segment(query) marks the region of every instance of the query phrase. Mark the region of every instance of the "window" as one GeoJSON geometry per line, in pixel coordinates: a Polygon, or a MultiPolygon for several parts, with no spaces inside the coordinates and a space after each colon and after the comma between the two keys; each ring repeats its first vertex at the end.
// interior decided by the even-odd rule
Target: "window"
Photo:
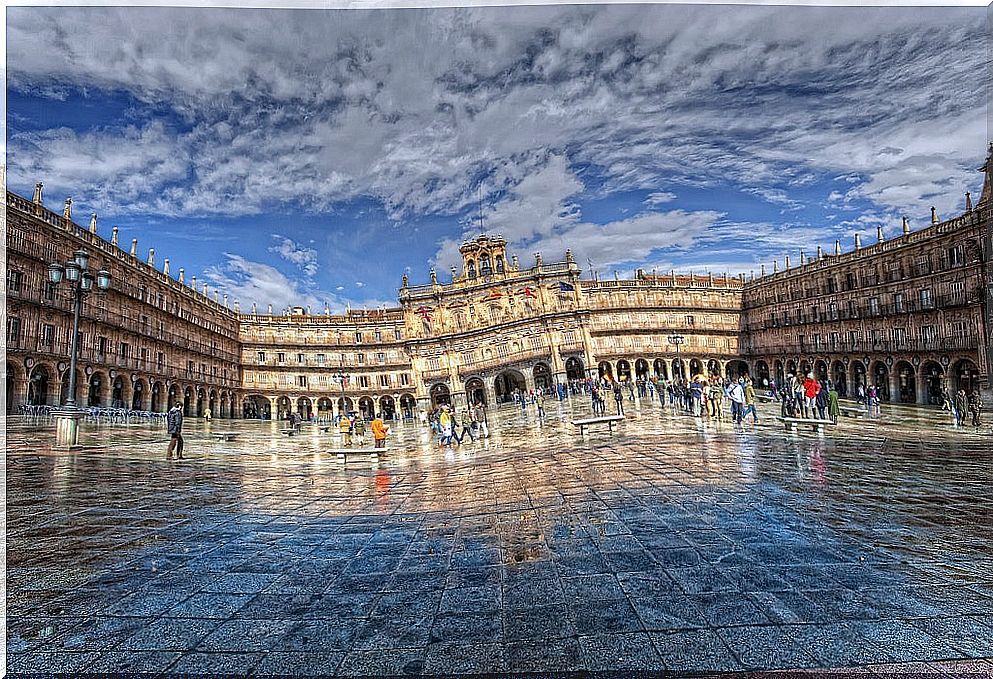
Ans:
{"type": "Polygon", "coordinates": [[[97,354],[101,356],[105,354],[107,349],[107,338],[100,335],[97,339],[97,354]]]}
{"type": "Polygon", "coordinates": [[[882,343],[881,329],[872,329],[870,332],[871,342],[874,349],[878,349],[882,343]]]}
{"type": "Polygon", "coordinates": [[[355,332],[355,341],[356,343],[360,343],[363,341],[361,332],[355,332]]]}
{"type": "Polygon", "coordinates": [[[123,359],[129,358],[130,354],[130,344],[122,342],[119,345],[119,356],[123,359]]]}
{"type": "Polygon", "coordinates": [[[318,353],[316,356],[316,361],[318,365],[324,365],[326,361],[326,355],[322,353],[318,353]]]}
{"type": "Polygon", "coordinates": [[[856,305],[853,300],[849,300],[847,303],[848,318],[857,318],[858,314],[856,305]]]}
{"type": "Polygon", "coordinates": [[[9,270],[7,276],[7,288],[9,292],[19,293],[21,291],[23,276],[20,271],[9,270]]]}
{"type": "Polygon", "coordinates": [[[829,316],[830,320],[838,320],[838,308],[836,302],[830,302],[829,305],[829,316]]]}
{"type": "Polygon", "coordinates": [[[366,363],[365,362],[365,354],[363,353],[357,353],[356,356],[357,363],[362,364],[366,363]]]}
{"type": "Polygon", "coordinates": [[[894,293],[894,311],[900,313],[904,312],[904,293],[894,293]]]}
{"type": "Polygon", "coordinates": [[[404,373],[403,372],[400,376],[400,384],[404,386],[408,386],[409,384],[409,378],[408,374],[404,373]]]}
{"type": "Polygon", "coordinates": [[[302,387],[306,387],[307,385],[307,377],[304,375],[298,375],[297,378],[297,386],[302,387]]]}
{"type": "Polygon", "coordinates": [[[837,292],[837,286],[835,278],[832,276],[827,278],[827,292],[832,293],[837,292]]]}
{"type": "Polygon", "coordinates": [[[920,331],[920,337],[923,344],[927,347],[933,347],[936,343],[936,334],[934,326],[926,325],[928,326],[921,326],[920,331]]]}
{"type": "Polygon", "coordinates": [[[266,361],[266,353],[263,351],[258,351],[257,354],[257,362],[260,363],[265,363],[266,361]]]}
{"type": "Polygon", "coordinates": [[[377,330],[376,332],[375,330],[375,340],[377,343],[382,341],[382,335],[381,331],[377,330]]]}
{"type": "Polygon", "coordinates": [[[906,332],[905,328],[893,328],[892,333],[893,339],[896,349],[901,349],[905,348],[906,342],[906,332]]]}
{"type": "Polygon", "coordinates": [[[41,339],[44,346],[51,347],[54,343],[54,335],[55,329],[53,324],[43,324],[42,327],[41,339]]]}
{"type": "Polygon", "coordinates": [[[922,308],[931,308],[933,305],[932,299],[931,292],[930,288],[924,288],[919,291],[920,304],[922,308]]]}
{"type": "Polygon", "coordinates": [[[858,348],[860,338],[858,331],[849,331],[849,340],[850,346],[853,350],[858,348]]]}
{"type": "Polygon", "coordinates": [[[390,377],[387,373],[379,376],[379,382],[380,386],[386,387],[390,387],[390,377]]]}
{"type": "Polygon", "coordinates": [[[284,363],[285,361],[285,353],[283,352],[277,352],[277,362],[280,363],[284,363]]]}
{"type": "Polygon", "coordinates": [[[194,364],[192,360],[188,360],[187,363],[187,373],[188,375],[192,375],[194,371],[194,364]]]}
{"type": "Polygon", "coordinates": [[[7,326],[7,340],[8,344],[13,345],[19,344],[21,331],[21,322],[20,318],[12,317],[8,317],[7,326]]]}
{"type": "Polygon", "coordinates": [[[814,322],[819,322],[820,318],[819,307],[815,305],[811,307],[811,320],[814,322]]]}
{"type": "Polygon", "coordinates": [[[50,281],[46,281],[44,285],[43,296],[45,301],[54,301],[55,297],[55,291],[56,287],[55,284],[50,281]]]}
{"type": "Polygon", "coordinates": [[[401,340],[402,336],[401,331],[400,329],[395,329],[394,333],[395,335],[395,339],[397,340],[401,340]]]}
{"type": "Polygon", "coordinates": [[[692,316],[688,315],[687,317],[686,315],[686,322],[687,326],[693,326],[695,321],[694,316],[692,316]]]}
{"type": "Polygon", "coordinates": [[[165,326],[163,321],[159,321],[158,324],[158,336],[159,338],[163,338],[165,333],[165,326]]]}
{"type": "Polygon", "coordinates": [[[165,361],[163,352],[158,352],[157,355],[157,365],[158,369],[162,369],[164,366],[165,361]]]}
{"type": "Polygon", "coordinates": [[[838,332],[831,332],[831,350],[837,350],[839,346],[840,341],[840,337],[838,332]]]}
{"type": "Polygon", "coordinates": [[[875,316],[879,314],[879,305],[877,297],[871,297],[869,300],[869,311],[871,315],[875,316]]]}
{"type": "Polygon", "coordinates": [[[302,353],[298,353],[297,356],[297,360],[299,364],[303,364],[305,361],[305,355],[302,353]]]}
{"type": "Polygon", "coordinates": [[[148,330],[148,323],[149,319],[147,315],[140,315],[141,334],[147,334],[148,330]]]}
{"type": "Polygon", "coordinates": [[[369,387],[368,376],[362,375],[363,376],[359,376],[359,383],[360,387],[369,387]]]}
{"type": "Polygon", "coordinates": [[[856,286],[856,281],[854,273],[849,272],[845,274],[845,290],[853,290],[856,286]]]}
{"type": "Polygon", "coordinates": [[[378,363],[384,363],[385,361],[385,353],[381,352],[380,352],[376,354],[376,359],[378,363]]]}
{"type": "Polygon", "coordinates": [[[947,249],[946,257],[949,267],[961,266],[964,262],[962,246],[957,245],[947,249]]]}

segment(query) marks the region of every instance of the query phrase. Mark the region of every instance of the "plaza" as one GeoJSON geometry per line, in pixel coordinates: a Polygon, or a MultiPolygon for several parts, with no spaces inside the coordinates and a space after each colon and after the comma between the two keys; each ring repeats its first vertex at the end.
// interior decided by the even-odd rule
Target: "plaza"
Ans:
{"type": "Polygon", "coordinates": [[[554,672],[822,670],[974,676],[993,673],[993,567],[990,487],[991,430],[955,429],[947,413],[913,406],[886,406],[880,419],[843,418],[824,434],[784,432],[775,404],[760,404],[758,425],[695,418],[645,399],[625,403],[627,418],[612,435],[596,428],[581,438],[569,422],[589,414],[588,398],[546,402],[546,419],[512,406],[491,409],[491,437],[442,451],[428,428],[411,422],[394,425],[387,455],[375,465],[359,457],[343,465],[325,451],[340,444],[336,435],[306,423],[301,436],[283,437],[275,421],[186,421],[186,461],[166,461],[163,426],[85,424],[78,452],[54,451],[54,428],[44,419],[9,417],[7,459],[7,664],[9,673],[102,672],[383,675],[554,672]],[[234,442],[216,441],[209,434],[221,430],[239,432],[234,442]]]}

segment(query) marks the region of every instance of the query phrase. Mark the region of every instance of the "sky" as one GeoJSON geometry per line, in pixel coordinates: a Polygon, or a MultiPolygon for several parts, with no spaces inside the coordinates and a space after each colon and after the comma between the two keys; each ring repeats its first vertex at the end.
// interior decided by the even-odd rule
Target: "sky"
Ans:
{"type": "Polygon", "coordinates": [[[539,251],[546,262],[561,261],[570,247],[584,270],[606,277],[642,270],[746,273],[801,249],[833,251],[835,238],[850,250],[856,230],[871,242],[879,225],[887,236],[899,234],[902,215],[917,229],[928,225],[932,204],[943,218],[964,210],[965,190],[979,198],[987,139],[986,8],[808,7],[709,5],[563,5],[444,9],[304,10],[175,8],[7,7],[7,188],[30,199],[35,182],[44,181],[45,205],[58,213],[71,195],[75,222],[88,226],[91,212],[105,238],[118,225],[123,248],[137,237],[143,257],[154,246],[158,263],[169,257],[173,277],[180,267],[247,306],[311,306],[313,310],[393,306],[403,272],[416,284],[428,282],[431,266],[447,282],[461,242],[480,233],[502,234],[525,268],[539,251]]]}

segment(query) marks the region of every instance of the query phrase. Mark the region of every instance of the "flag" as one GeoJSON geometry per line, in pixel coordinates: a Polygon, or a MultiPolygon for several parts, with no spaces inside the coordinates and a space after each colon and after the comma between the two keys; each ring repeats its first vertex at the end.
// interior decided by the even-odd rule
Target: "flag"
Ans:
{"type": "Polygon", "coordinates": [[[536,298],[536,296],[534,292],[530,287],[525,287],[523,290],[523,294],[525,297],[536,298]]]}
{"type": "Polygon", "coordinates": [[[495,298],[499,298],[503,296],[503,293],[498,289],[493,289],[490,293],[490,297],[491,299],[495,298]]]}
{"type": "Polygon", "coordinates": [[[418,311],[423,317],[426,321],[430,322],[429,310],[425,307],[422,306],[418,311]]]}
{"type": "Polygon", "coordinates": [[[563,281],[558,282],[560,292],[570,292],[575,290],[575,286],[563,281]]]}

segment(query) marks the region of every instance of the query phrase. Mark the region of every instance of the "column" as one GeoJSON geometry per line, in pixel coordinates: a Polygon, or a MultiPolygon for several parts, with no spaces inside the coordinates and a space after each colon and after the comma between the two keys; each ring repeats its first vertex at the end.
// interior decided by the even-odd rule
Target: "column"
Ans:
{"type": "Polygon", "coordinates": [[[900,403],[900,381],[895,368],[891,367],[889,370],[888,375],[890,403],[900,403]]]}

